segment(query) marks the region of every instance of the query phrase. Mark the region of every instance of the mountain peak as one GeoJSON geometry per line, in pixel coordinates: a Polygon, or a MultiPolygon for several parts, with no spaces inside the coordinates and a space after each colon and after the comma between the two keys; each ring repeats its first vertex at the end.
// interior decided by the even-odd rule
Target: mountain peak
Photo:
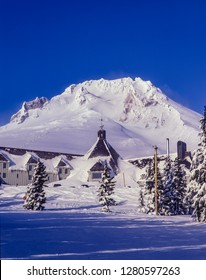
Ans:
{"type": "Polygon", "coordinates": [[[176,151],[176,144],[179,139],[187,143],[190,150],[194,149],[198,143],[199,123],[200,115],[171,100],[158,88],[153,85],[151,81],[145,81],[138,77],[134,79],[130,78],[124,78],[112,80],[103,79],[86,81],[78,84],[71,84],[62,94],[55,96],[49,101],[44,97],[38,98],[32,101],[23,103],[22,107],[16,114],[12,116],[11,121],[8,125],[0,128],[1,134],[1,145],[16,146],[17,141],[19,141],[19,147],[27,147],[31,149],[48,149],[48,142],[51,150],[71,153],[84,154],[95,140],[96,132],[100,124],[100,118],[103,118],[105,126],[108,132],[109,141],[114,148],[123,156],[129,157],[151,155],[153,145],[157,143],[161,152],[165,151],[165,139],[170,137],[171,151],[176,151]],[[12,140],[14,137],[10,137],[10,131],[16,137],[13,144],[12,140]]]}

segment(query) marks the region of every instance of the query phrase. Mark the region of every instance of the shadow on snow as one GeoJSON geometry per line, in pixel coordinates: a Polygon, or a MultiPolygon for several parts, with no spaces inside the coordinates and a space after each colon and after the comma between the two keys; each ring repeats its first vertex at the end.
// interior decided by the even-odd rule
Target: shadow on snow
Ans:
{"type": "Polygon", "coordinates": [[[206,259],[206,243],[205,239],[206,225],[193,223],[189,217],[158,217],[142,215],[138,215],[130,217],[116,216],[115,213],[93,213],[95,214],[81,213],[55,212],[51,210],[50,211],[34,212],[30,211],[26,212],[12,213],[6,212],[1,215],[1,258],[6,259],[206,259]]]}

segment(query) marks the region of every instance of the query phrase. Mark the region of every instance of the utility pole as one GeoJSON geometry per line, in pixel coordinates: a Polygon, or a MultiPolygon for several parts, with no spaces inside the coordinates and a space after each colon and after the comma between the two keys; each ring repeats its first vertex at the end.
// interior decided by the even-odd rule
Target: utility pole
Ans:
{"type": "Polygon", "coordinates": [[[155,182],[155,214],[158,215],[158,169],[157,154],[157,150],[158,148],[155,144],[154,148],[155,152],[154,153],[154,166],[155,172],[154,176],[155,182]]]}

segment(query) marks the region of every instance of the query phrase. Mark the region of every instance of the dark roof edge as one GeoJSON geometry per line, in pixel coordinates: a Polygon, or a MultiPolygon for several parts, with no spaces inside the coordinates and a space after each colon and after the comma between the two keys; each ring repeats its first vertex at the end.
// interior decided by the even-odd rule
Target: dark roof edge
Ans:
{"type": "Polygon", "coordinates": [[[31,149],[22,148],[8,147],[0,147],[0,150],[3,150],[9,152],[11,154],[18,154],[17,151],[21,152],[19,153],[26,152],[33,152],[38,154],[39,153],[45,153],[50,154],[55,156],[64,155],[72,157],[74,156],[81,157],[84,155],[78,154],[69,153],[59,152],[47,151],[31,149]]]}

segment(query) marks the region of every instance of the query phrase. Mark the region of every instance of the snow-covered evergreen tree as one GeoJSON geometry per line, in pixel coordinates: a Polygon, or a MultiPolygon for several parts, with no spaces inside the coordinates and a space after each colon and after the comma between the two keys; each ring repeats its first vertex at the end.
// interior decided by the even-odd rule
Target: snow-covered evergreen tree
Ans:
{"type": "Polygon", "coordinates": [[[192,217],[194,217],[196,221],[201,222],[206,222],[206,185],[204,182],[204,184],[200,186],[200,187],[196,193],[193,198],[193,202],[192,206],[194,210],[192,214],[192,217]]]}
{"type": "Polygon", "coordinates": [[[162,186],[159,191],[159,214],[162,215],[179,215],[184,214],[186,213],[185,196],[186,192],[186,188],[185,173],[182,167],[178,158],[176,158],[173,165],[172,164],[170,159],[167,159],[165,167],[163,171],[162,186]]]}
{"type": "Polygon", "coordinates": [[[154,213],[155,209],[155,197],[154,178],[154,161],[153,159],[148,162],[148,167],[147,165],[146,172],[145,185],[140,188],[139,198],[138,205],[138,211],[147,214],[154,213]]]}
{"type": "Polygon", "coordinates": [[[166,162],[163,172],[162,179],[161,189],[159,189],[159,197],[158,201],[159,209],[159,214],[162,215],[173,215],[174,213],[174,198],[173,196],[174,194],[172,190],[173,182],[173,172],[172,168],[171,159],[167,157],[166,162]]]}
{"type": "Polygon", "coordinates": [[[98,194],[99,202],[103,205],[102,210],[106,212],[110,212],[110,210],[109,206],[115,205],[116,204],[115,200],[110,196],[114,194],[115,181],[113,181],[113,177],[110,176],[110,172],[109,168],[105,165],[104,171],[102,176],[102,180],[100,186],[98,190],[98,194]]]}
{"type": "Polygon", "coordinates": [[[187,204],[185,203],[186,189],[185,171],[183,169],[179,159],[177,158],[176,157],[174,164],[173,171],[173,175],[172,192],[172,196],[174,204],[174,215],[182,215],[187,213],[187,204]]]}
{"type": "Polygon", "coordinates": [[[145,205],[144,192],[143,194],[144,189],[138,184],[139,188],[138,204],[138,208],[137,208],[139,212],[143,213],[147,212],[145,210],[145,205]]]}
{"type": "Polygon", "coordinates": [[[44,189],[44,184],[46,180],[47,182],[47,174],[45,170],[46,168],[42,162],[38,161],[38,162],[34,170],[33,179],[32,177],[32,182],[29,186],[28,184],[25,202],[23,206],[25,209],[32,210],[43,210],[44,208],[43,204],[46,202],[45,192],[44,189]]]}
{"type": "Polygon", "coordinates": [[[198,148],[194,151],[192,160],[191,171],[191,178],[188,190],[187,199],[190,203],[191,207],[192,215],[195,219],[196,220],[200,222],[206,222],[206,106],[204,106],[204,113],[200,121],[200,127],[201,131],[199,135],[200,137],[200,143],[198,144],[198,148]]]}

